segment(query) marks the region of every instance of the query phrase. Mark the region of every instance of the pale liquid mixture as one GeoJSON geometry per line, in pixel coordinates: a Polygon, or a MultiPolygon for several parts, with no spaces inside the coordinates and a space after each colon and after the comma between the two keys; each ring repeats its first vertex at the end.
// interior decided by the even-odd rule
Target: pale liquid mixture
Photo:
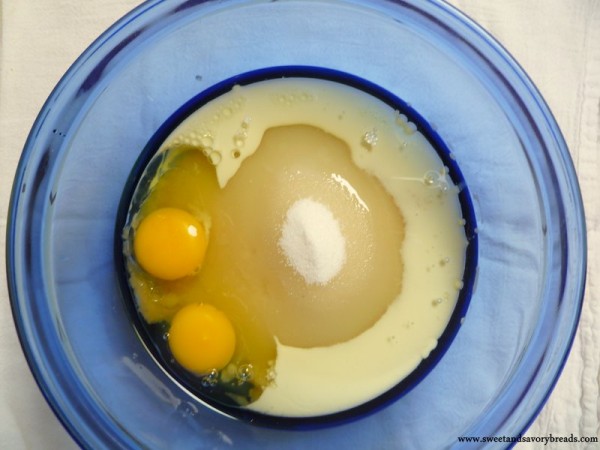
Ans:
{"type": "Polygon", "coordinates": [[[145,209],[172,204],[207,216],[212,230],[205,264],[197,279],[177,283],[178,300],[169,295],[164,302],[147,301],[142,288],[136,287],[142,315],[149,321],[169,320],[179,306],[203,296],[213,300],[247,332],[238,352],[253,362],[257,379],[265,388],[247,408],[269,414],[293,417],[323,415],[356,406],[390,389],[414,370],[436,345],[454,309],[462,283],[467,243],[457,193],[436,151],[405,117],[372,96],[340,84],[316,79],[289,78],[238,86],[197,110],[166,138],[159,152],[174,148],[199,150],[181,153],[191,161],[173,171],[173,184],[158,181],[145,209]],[[286,211],[295,201],[308,198],[327,206],[338,221],[347,246],[347,259],[338,275],[324,285],[309,285],[285,260],[278,243],[286,211]]]}

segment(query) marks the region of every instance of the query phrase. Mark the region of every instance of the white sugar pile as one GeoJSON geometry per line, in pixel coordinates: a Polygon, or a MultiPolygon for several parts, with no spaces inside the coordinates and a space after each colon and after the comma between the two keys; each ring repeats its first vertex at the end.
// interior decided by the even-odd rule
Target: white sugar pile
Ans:
{"type": "Polygon", "coordinates": [[[286,257],[288,264],[294,268],[309,284],[325,284],[338,274],[346,260],[346,243],[338,222],[328,208],[323,204],[308,198],[304,198],[295,202],[288,210],[282,229],[282,234],[279,240],[279,245],[286,257]]]}

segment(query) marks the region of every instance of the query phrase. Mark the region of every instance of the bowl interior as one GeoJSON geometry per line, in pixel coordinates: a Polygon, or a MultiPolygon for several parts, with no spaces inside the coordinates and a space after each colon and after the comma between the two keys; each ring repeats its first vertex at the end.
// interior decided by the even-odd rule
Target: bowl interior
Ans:
{"type": "Polygon", "coordinates": [[[289,429],[312,429],[347,422],[364,416],[387,405],[405,394],[427,376],[443,356],[455,337],[465,318],[474,285],[478,259],[477,227],[472,198],[463,176],[452,154],[440,137],[416,111],[396,96],[365,80],[340,71],[311,66],[280,66],[260,69],[235,76],[208,88],[192,98],[174,112],[159,128],[145,146],[135,164],[125,186],[117,214],[115,233],[115,263],[125,307],[138,334],[157,364],[192,395],[227,415],[253,424],[289,429]],[[258,413],[230,406],[211,398],[209,389],[203,388],[196,377],[170,363],[172,355],[165,340],[160,338],[166,332],[163,323],[149,324],[140,316],[134,292],[130,285],[126,265],[127,255],[131,255],[133,251],[123,238],[125,228],[131,225],[131,210],[136,211],[145,197],[163,158],[153,158],[165,140],[181,122],[207,103],[234,88],[268,80],[294,78],[312,78],[340,83],[363,91],[380,100],[408,118],[432,145],[447,170],[452,183],[460,189],[458,196],[462,215],[465,221],[464,232],[468,243],[462,285],[454,310],[444,331],[438,340],[438,344],[410,375],[399,381],[397,385],[364,404],[332,414],[303,417],[280,417],[258,413]]]}

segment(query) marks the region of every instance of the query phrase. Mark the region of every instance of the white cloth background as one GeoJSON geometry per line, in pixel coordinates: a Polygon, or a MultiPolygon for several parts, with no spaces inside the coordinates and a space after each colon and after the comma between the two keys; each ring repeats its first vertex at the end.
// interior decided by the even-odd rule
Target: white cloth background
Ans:
{"type": "MultiPolygon", "coordinates": [[[[475,20],[500,41],[526,70],[550,106],[568,143],[580,179],[587,215],[589,247],[588,283],[582,318],[574,346],[562,376],[549,401],[527,433],[531,436],[570,436],[600,436],[600,259],[600,0],[505,0],[501,1],[467,0],[449,1],[475,20]]],[[[0,245],[4,249],[8,201],[14,172],[28,132],[45,99],[66,69],[92,41],[113,22],[141,2],[137,0],[0,0],[0,245]]],[[[66,449],[77,448],[48,407],[33,380],[21,351],[12,320],[5,278],[5,258],[0,258],[0,387],[0,449],[66,449]]],[[[520,444],[515,448],[573,448],[564,443],[545,446],[520,444]]],[[[600,448],[600,444],[588,444],[576,448],[600,448]]]]}

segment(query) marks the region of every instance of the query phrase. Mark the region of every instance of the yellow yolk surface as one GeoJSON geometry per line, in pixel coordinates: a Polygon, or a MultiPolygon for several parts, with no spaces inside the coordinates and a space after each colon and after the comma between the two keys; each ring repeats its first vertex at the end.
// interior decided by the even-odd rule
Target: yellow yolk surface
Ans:
{"type": "Polygon", "coordinates": [[[194,274],[200,268],[206,252],[207,242],[204,227],[196,218],[186,211],[175,208],[162,208],[151,213],[142,221],[136,231],[134,241],[134,251],[136,259],[142,268],[150,274],[164,280],[174,280],[194,274]]]}
{"type": "Polygon", "coordinates": [[[220,370],[228,364],[234,354],[236,339],[234,328],[225,314],[213,306],[206,304],[190,304],[179,310],[173,319],[169,333],[168,342],[172,353],[177,362],[186,369],[197,374],[209,373],[213,369],[220,370]]]}
{"type": "MultiPolygon", "coordinates": [[[[226,216],[214,214],[218,210],[219,192],[214,167],[202,153],[193,147],[180,147],[171,152],[164,167],[166,168],[138,211],[139,225],[132,225],[136,234],[144,222],[156,211],[167,209],[184,210],[201,219],[203,224],[210,225],[210,238],[201,267],[194,275],[172,280],[156,277],[143,269],[136,256],[136,265],[131,258],[128,268],[130,275],[130,283],[134,290],[141,316],[150,324],[165,322],[169,325],[169,349],[179,364],[190,372],[197,373],[197,370],[188,369],[183,362],[183,357],[177,352],[178,344],[176,318],[187,317],[180,315],[188,305],[214,305],[231,323],[235,331],[235,349],[228,364],[220,370],[220,382],[238,385],[237,374],[251,364],[252,386],[248,395],[251,399],[242,399],[237,403],[244,404],[259,397],[263,389],[269,382],[269,371],[276,357],[276,342],[261,316],[248,306],[247,293],[240,288],[246,285],[241,278],[224,277],[222,273],[232,266],[237,270],[238,253],[223,233],[221,223],[227,220],[226,216]]],[[[131,243],[136,241],[135,233],[131,243]]],[[[180,348],[188,348],[182,343],[180,348]]]]}

